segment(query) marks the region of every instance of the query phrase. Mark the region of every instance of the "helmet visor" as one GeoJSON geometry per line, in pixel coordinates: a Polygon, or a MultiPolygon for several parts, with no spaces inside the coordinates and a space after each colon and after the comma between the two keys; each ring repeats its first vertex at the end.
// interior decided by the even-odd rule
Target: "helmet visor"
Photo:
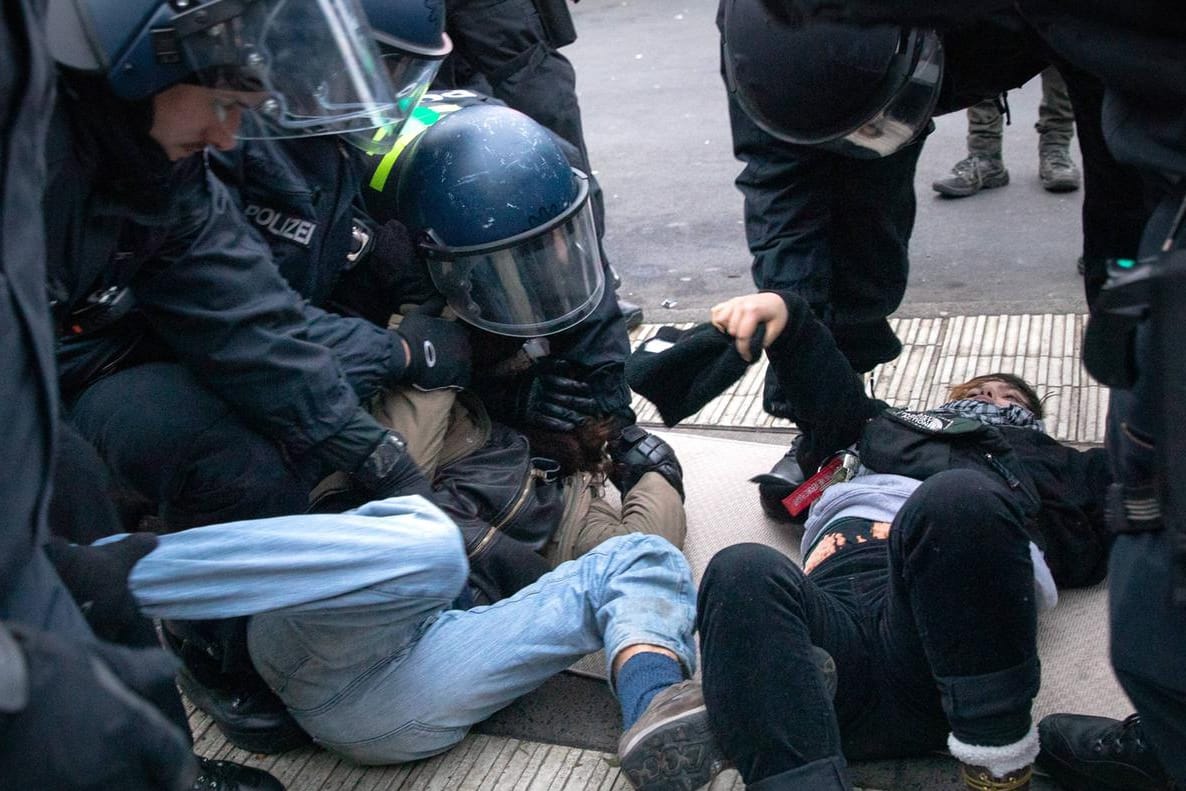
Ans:
{"type": "Polygon", "coordinates": [[[443,59],[400,53],[382,55],[382,63],[396,89],[397,103],[387,114],[390,120],[379,127],[350,132],[345,136],[349,142],[368,154],[377,155],[386,154],[394,145],[404,125],[428,89],[440,68],[443,59]]]}
{"type": "Polygon", "coordinates": [[[428,266],[434,282],[460,318],[477,327],[503,336],[532,337],[559,332],[577,324],[591,313],[603,297],[605,283],[586,178],[580,176],[581,192],[572,209],[553,221],[501,244],[452,249],[436,244],[427,245],[428,266]]]}
{"type": "Polygon", "coordinates": [[[396,121],[399,99],[384,68],[356,0],[253,0],[234,4],[236,14],[219,14],[221,5],[200,6],[176,20],[182,46],[200,81],[214,88],[265,93],[266,97],[254,109],[267,123],[254,126],[253,137],[300,137],[378,128],[396,121]],[[204,17],[189,16],[208,8],[204,17]]]}
{"type": "Polygon", "coordinates": [[[880,158],[894,153],[918,137],[930,122],[941,87],[943,70],[943,53],[940,39],[933,30],[921,30],[910,40],[916,52],[914,67],[902,85],[883,108],[872,117],[840,138],[824,143],[822,147],[856,158],[880,158]]]}

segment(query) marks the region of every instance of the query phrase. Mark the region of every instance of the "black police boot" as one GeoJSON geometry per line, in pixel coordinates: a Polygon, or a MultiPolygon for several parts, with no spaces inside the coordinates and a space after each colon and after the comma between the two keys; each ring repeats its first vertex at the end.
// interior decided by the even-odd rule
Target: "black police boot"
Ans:
{"type": "Polygon", "coordinates": [[[1083,715],[1055,714],[1043,718],[1039,725],[1040,752],[1036,764],[1069,791],[1168,791],[1174,787],[1143,734],[1139,715],[1134,714],[1123,720],[1083,715]]]}
{"type": "Polygon", "coordinates": [[[284,785],[269,773],[263,770],[227,761],[215,760],[199,757],[199,774],[192,786],[192,791],[284,791],[284,785]]]}
{"type": "Polygon", "coordinates": [[[230,743],[249,752],[267,754],[278,754],[310,744],[311,739],[292,718],[283,703],[261,680],[232,677],[224,677],[217,686],[200,683],[190,669],[184,665],[178,670],[177,682],[184,695],[199,709],[208,715],[230,743]]]}
{"type": "Polygon", "coordinates": [[[782,501],[804,482],[805,476],[797,460],[797,453],[803,435],[798,435],[787,452],[774,466],[770,472],[752,477],[750,481],[758,484],[759,498],[763,512],[770,518],[783,523],[802,525],[806,519],[806,510],[798,516],[792,516],[782,501]]]}
{"type": "Polygon", "coordinates": [[[199,709],[208,715],[230,743],[249,752],[268,754],[279,754],[311,743],[311,739],[292,718],[284,704],[253,670],[230,674],[223,671],[218,660],[210,656],[193,642],[177,636],[167,626],[162,631],[165,644],[181,661],[176,681],[183,694],[199,709]]]}
{"type": "Polygon", "coordinates": [[[618,307],[624,318],[627,330],[632,330],[641,325],[644,320],[643,310],[641,306],[635,303],[619,298],[618,301],[618,307]]]}

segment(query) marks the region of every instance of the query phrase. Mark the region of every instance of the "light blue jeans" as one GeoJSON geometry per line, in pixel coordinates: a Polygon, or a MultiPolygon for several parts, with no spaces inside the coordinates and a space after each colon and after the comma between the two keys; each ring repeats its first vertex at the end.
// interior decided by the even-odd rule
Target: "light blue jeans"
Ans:
{"type": "Polygon", "coordinates": [[[605,647],[609,667],[620,650],[639,643],[660,646],[675,652],[689,675],[694,669],[695,588],[684,556],[664,539],[638,533],[611,539],[578,559],[563,564],[517,594],[496,604],[465,610],[449,609],[465,584],[468,568],[459,532],[443,513],[417,496],[377,501],[343,515],[306,515],[214,525],[163,536],[159,546],[136,565],[128,582],[145,613],[158,618],[201,619],[249,615],[249,648],[256,667],[302,726],[322,745],[359,763],[382,764],[420,759],[450,749],[470,728],[583,656],[605,647]]]}

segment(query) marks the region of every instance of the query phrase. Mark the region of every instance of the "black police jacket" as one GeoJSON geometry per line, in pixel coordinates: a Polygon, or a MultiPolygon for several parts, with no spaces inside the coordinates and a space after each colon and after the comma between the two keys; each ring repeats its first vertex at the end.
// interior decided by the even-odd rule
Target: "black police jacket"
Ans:
{"type": "Polygon", "coordinates": [[[44,615],[22,612],[21,598],[28,595],[28,571],[38,562],[44,563],[39,548],[45,539],[57,410],[52,337],[44,288],[44,237],[39,215],[45,173],[42,153],[48,109],[52,94],[52,65],[41,47],[32,3],[21,2],[7,8],[0,23],[0,275],[0,379],[0,465],[0,499],[5,509],[0,529],[0,620],[44,615]]]}
{"type": "Polygon", "coordinates": [[[960,3],[934,0],[767,0],[769,8],[789,14],[866,23],[882,22],[935,27],[947,32],[970,28],[987,18],[1017,13],[1055,54],[1103,82],[1106,92],[1103,125],[1108,145],[1117,160],[1157,173],[1186,174],[1186,146],[1183,141],[1186,130],[1186,19],[1178,0],[1135,0],[1119,3],[1108,0],[974,0],[960,3]]]}
{"type": "Polygon", "coordinates": [[[373,233],[372,224],[360,207],[359,169],[353,163],[354,152],[336,137],[316,137],[292,140],[246,140],[230,152],[212,152],[208,160],[212,171],[231,191],[244,216],[270,248],[274,264],[288,285],[304,299],[301,303],[310,339],[330,349],[359,398],[366,401],[404,368],[403,351],[396,336],[371,321],[357,317],[349,305],[334,304],[335,310],[326,310],[343,276],[352,268],[369,264],[356,254],[370,252],[355,236],[355,228],[373,233]]]}
{"type": "Polygon", "coordinates": [[[76,76],[64,82],[50,131],[47,155],[49,178],[45,198],[49,283],[59,330],[58,357],[63,391],[75,392],[106,372],[147,359],[177,359],[255,428],[297,454],[315,449],[338,468],[363,459],[383,432],[360,408],[358,399],[330,350],[312,340],[301,300],[278,274],[267,247],[236,208],[222,183],[209,175],[198,155],[171,167],[147,133],[148,111],[116,100],[97,82],[86,87],[83,101],[70,88],[87,82],[76,76]]]}

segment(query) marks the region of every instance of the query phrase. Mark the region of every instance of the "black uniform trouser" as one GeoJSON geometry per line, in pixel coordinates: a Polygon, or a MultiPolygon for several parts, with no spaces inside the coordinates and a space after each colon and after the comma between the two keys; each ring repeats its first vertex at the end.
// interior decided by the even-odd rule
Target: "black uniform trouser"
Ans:
{"type": "MultiPolygon", "coordinates": [[[[1111,550],[1109,570],[1111,643],[1112,662],[1117,676],[1141,717],[1145,732],[1165,768],[1180,786],[1186,787],[1186,605],[1173,603],[1174,583],[1186,584],[1174,571],[1176,536],[1168,526],[1152,532],[1123,533],[1117,536],[1111,550]]],[[[1166,431],[1159,422],[1162,409],[1159,366],[1155,354],[1152,326],[1147,322],[1138,326],[1133,344],[1137,379],[1131,390],[1112,389],[1108,420],[1107,445],[1115,479],[1134,492],[1156,485],[1162,474],[1157,444],[1166,441],[1166,431]]],[[[1163,202],[1152,218],[1142,244],[1142,252],[1153,254],[1165,237],[1171,220],[1186,195],[1186,188],[1179,188],[1163,202]]],[[[1186,464],[1186,449],[1176,447],[1171,463],[1186,464]]],[[[1184,382],[1172,382],[1172,390],[1180,399],[1184,382]]],[[[1180,230],[1177,246],[1186,242],[1180,230]]],[[[1179,327],[1186,318],[1177,316],[1179,327]]]]}
{"type": "Polygon", "coordinates": [[[449,87],[468,87],[485,84],[480,92],[491,95],[550,129],[581,150],[581,163],[576,165],[586,173],[590,173],[575,86],[575,72],[571,63],[555,48],[560,45],[551,39],[533,0],[505,0],[493,4],[486,0],[447,0],[447,29],[454,44],[453,62],[442,69],[445,82],[451,79],[468,83],[449,87]]]}
{"type": "Polygon", "coordinates": [[[752,277],[758,289],[789,290],[801,296],[830,330],[855,371],[866,371],[897,356],[902,346],[886,321],[904,297],[909,267],[908,248],[915,217],[914,174],[923,143],[921,139],[890,156],[875,160],[860,160],[814,148],[784,143],[758,128],[730,96],[729,105],[734,154],[746,164],[735,183],[743,195],[746,236],[753,258],[752,277]]]}
{"type": "Polygon", "coordinates": [[[1031,704],[1039,686],[1033,568],[1021,511],[1003,485],[979,470],[947,470],[929,478],[911,495],[895,519],[888,541],[871,541],[834,553],[807,576],[791,559],[768,547],[745,543],[724,549],[711,560],[701,585],[698,606],[705,698],[714,735],[751,789],[845,789],[844,759],[903,757],[941,748],[949,731],[966,744],[1005,746],[1025,738],[1031,727],[1031,704]],[[834,702],[829,700],[811,654],[812,644],[825,649],[836,661],[838,684],[834,702]]]}
{"type": "Polygon", "coordinates": [[[599,239],[604,235],[604,201],[600,186],[593,177],[584,137],[580,109],[575,89],[576,77],[572,64],[557,48],[570,42],[551,36],[533,0],[504,0],[492,4],[487,0],[447,0],[447,31],[454,42],[454,52],[447,60],[434,86],[469,89],[494,97],[546,127],[572,147],[566,154],[573,165],[590,177],[590,192],[599,239]]]}
{"type": "Polygon", "coordinates": [[[1142,179],[1136,168],[1118,163],[1107,148],[1101,124],[1103,85],[1097,79],[1061,60],[1057,64],[1065,79],[1075,115],[1085,183],[1082,210],[1084,281],[1085,294],[1088,306],[1092,305],[1106,277],[1106,263],[1108,258],[1132,258],[1139,248],[1141,233],[1149,216],[1142,179]]]}
{"type": "Polygon", "coordinates": [[[206,524],[305,512],[307,496],[324,471],[309,459],[290,460],[280,446],[243,423],[230,405],[202,386],[188,370],[176,363],[157,362],[131,367],[96,381],[73,400],[68,413],[70,422],[99,452],[112,471],[116,485],[125,486],[157,505],[169,531],[206,524]]]}

